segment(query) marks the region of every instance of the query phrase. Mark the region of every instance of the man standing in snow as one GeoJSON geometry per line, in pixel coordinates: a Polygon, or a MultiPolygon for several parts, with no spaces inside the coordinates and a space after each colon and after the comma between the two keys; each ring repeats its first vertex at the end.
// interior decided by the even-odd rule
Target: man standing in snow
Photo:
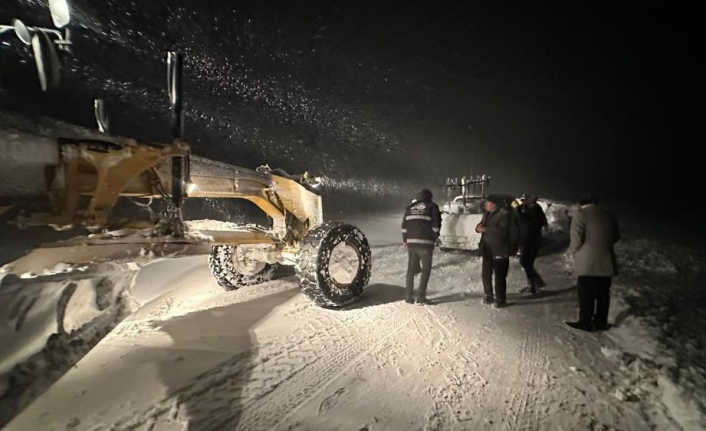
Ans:
{"type": "Polygon", "coordinates": [[[507,285],[506,280],[509,268],[509,256],[516,254],[518,239],[518,229],[515,217],[509,210],[499,206],[499,201],[490,196],[485,202],[485,212],[481,221],[476,227],[476,232],[481,233],[482,271],[482,277],[485,296],[483,300],[484,304],[494,304],[495,308],[505,307],[507,285]],[[495,296],[493,286],[493,273],[495,277],[495,296]]]}
{"type": "Polygon", "coordinates": [[[408,268],[406,278],[406,303],[414,303],[414,277],[421,263],[421,274],[419,288],[416,297],[416,304],[431,304],[425,295],[430,274],[434,247],[438,239],[441,225],[441,217],[438,205],[432,202],[432,192],[424,188],[406,208],[402,224],[403,241],[408,251],[408,268]]]}
{"type": "Polygon", "coordinates": [[[538,199],[536,195],[530,195],[525,198],[517,211],[519,219],[520,231],[520,244],[521,250],[520,263],[525,271],[527,279],[527,286],[521,292],[529,292],[535,295],[537,288],[544,286],[544,282],[534,268],[534,263],[542,244],[542,229],[548,226],[546,216],[540,205],[537,203],[538,199]]]}
{"type": "Polygon", "coordinates": [[[594,195],[589,193],[581,197],[579,203],[580,207],[573,217],[571,224],[571,236],[570,253],[574,254],[575,271],[578,278],[577,283],[580,310],[578,322],[564,322],[572,328],[586,331],[597,330],[607,330],[609,327],[607,322],[610,303],[610,289],[613,276],[618,274],[614,245],[620,238],[620,232],[618,222],[614,214],[598,206],[598,198],[594,195]]]}

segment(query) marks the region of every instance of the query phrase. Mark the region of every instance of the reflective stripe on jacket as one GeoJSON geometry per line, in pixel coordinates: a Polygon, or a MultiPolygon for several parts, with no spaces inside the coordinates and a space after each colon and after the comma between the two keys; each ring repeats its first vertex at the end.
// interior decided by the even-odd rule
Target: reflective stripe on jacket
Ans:
{"type": "Polygon", "coordinates": [[[402,230],[403,242],[410,244],[428,246],[433,247],[439,235],[441,224],[441,217],[439,208],[434,202],[414,201],[406,207],[402,223],[402,230]]]}

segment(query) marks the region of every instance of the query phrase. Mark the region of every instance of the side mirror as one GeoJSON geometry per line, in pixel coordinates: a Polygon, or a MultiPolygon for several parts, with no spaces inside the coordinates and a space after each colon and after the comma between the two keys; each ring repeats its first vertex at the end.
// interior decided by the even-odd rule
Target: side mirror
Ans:
{"type": "Polygon", "coordinates": [[[49,7],[54,25],[58,28],[61,28],[69,24],[70,20],[70,9],[67,0],[49,0],[49,7]]]}
{"type": "Polygon", "coordinates": [[[41,88],[44,91],[55,88],[59,85],[61,70],[61,64],[55,43],[43,32],[36,32],[31,38],[31,43],[41,88]]]}
{"type": "Polygon", "coordinates": [[[16,35],[24,44],[28,45],[32,45],[32,36],[30,31],[28,27],[22,21],[18,19],[14,19],[12,23],[16,35]]]}

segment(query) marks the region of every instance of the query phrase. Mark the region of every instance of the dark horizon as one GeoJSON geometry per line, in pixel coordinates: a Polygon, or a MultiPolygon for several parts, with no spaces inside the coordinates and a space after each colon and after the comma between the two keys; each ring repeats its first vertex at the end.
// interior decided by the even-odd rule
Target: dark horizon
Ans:
{"type": "MultiPolygon", "coordinates": [[[[339,179],[370,181],[364,193],[376,193],[374,184],[386,184],[403,194],[413,187],[440,185],[445,177],[467,175],[471,170],[493,176],[493,192],[532,193],[570,201],[587,189],[597,192],[608,205],[644,209],[652,207],[656,196],[682,201],[693,194],[692,173],[697,163],[691,155],[697,90],[695,15],[685,7],[602,8],[593,4],[522,5],[513,7],[491,4],[457,6],[328,2],[270,2],[259,4],[184,0],[136,5],[111,0],[98,7],[85,0],[72,1],[75,57],[66,62],[64,83],[56,93],[40,93],[29,53],[12,35],[5,35],[0,50],[0,110],[45,116],[93,128],[92,98],[107,99],[113,133],[148,140],[169,140],[163,52],[176,47],[185,53],[186,136],[196,154],[249,167],[265,163],[292,171],[313,170],[339,179]]],[[[4,1],[0,8],[0,23],[18,17],[33,25],[50,23],[42,2],[4,1]]]]}

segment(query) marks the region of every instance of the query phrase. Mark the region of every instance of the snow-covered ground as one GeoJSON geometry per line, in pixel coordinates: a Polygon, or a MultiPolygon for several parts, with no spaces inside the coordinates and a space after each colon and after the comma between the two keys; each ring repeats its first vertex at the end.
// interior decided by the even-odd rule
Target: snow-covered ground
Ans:
{"type": "Polygon", "coordinates": [[[284,270],[276,281],[225,293],[210,275],[204,255],[159,261],[140,270],[131,289],[134,300],[143,306],[121,323],[69,371],[9,424],[5,430],[325,430],[387,430],[410,429],[443,430],[505,429],[510,430],[706,430],[699,409],[704,407],[702,315],[697,306],[699,279],[705,261],[691,250],[628,236],[618,247],[624,273],[616,280],[611,318],[618,326],[607,333],[587,334],[567,330],[562,321],[576,318],[575,282],[568,257],[560,251],[563,207],[549,209],[556,226],[550,251],[538,260],[538,268],[549,286],[536,298],[515,293],[525,279],[517,261],[513,261],[509,277],[509,308],[496,310],[481,305],[480,260],[469,254],[436,252],[429,294],[438,304],[428,308],[402,302],[407,253],[399,243],[399,215],[351,218],[368,235],[373,247],[373,276],[362,301],[340,311],[317,308],[299,292],[295,278],[284,270]]]}
{"type": "Polygon", "coordinates": [[[116,326],[131,311],[129,291],[137,269],[129,265],[109,263],[104,263],[72,268],[68,265],[59,266],[41,276],[21,278],[11,274],[0,274],[0,365],[0,424],[4,424],[61,376],[116,326]]]}

